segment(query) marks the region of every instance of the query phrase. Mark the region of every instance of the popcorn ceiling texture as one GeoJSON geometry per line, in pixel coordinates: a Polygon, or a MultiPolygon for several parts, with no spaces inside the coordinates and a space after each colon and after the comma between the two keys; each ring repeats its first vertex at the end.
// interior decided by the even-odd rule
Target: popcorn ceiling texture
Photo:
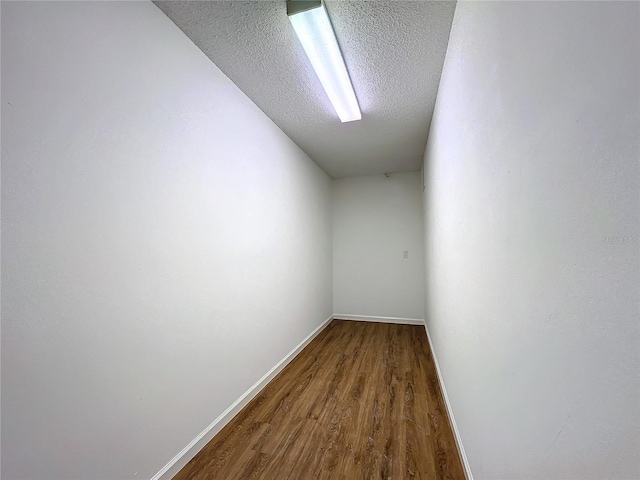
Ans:
{"type": "Polygon", "coordinates": [[[363,114],[362,121],[343,124],[339,121],[292,28],[286,14],[286,1],[272,1],[154,2],[219,68],[328,174],[333,177],[357,176],[389,172],[419,170],[424,152],[456,2],[404,1],[358,1],[330,0],[326,2],[363,114]]]}

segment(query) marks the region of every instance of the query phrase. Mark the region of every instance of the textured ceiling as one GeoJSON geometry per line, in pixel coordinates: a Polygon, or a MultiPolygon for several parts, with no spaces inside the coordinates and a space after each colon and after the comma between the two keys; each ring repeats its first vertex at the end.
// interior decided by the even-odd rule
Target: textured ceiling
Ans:
{"type": "Polygon", "coordinates": [[[413,1],[326,0],[326,4],[362,110],[363,120],[344,124],[340,122],[310,64],[287,18],[285,1],[233,1],[155,1],[156,5],[253,101],[331,177],[340,177],[402,171],[419,170],[424,151],[455,8],[455,2],[413,1]]]}

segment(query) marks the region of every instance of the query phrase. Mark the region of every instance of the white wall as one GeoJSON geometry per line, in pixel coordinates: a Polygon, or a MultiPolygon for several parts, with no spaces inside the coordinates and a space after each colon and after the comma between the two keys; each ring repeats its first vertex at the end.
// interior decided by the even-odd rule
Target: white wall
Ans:
{"type": "Polygon", "coordinates": [[[147,2],[2,3],[2,475],[8,479],[126,479],[151,477],[262,375],[332,313],[330,179],[215,67],[158,8],[147,2]]]}
{"type": "Polygon", "coordinates": [[[419,172],[391,173],[388,178],[383,175],[338,179],[333,180],[333,228],[334,312],[338,314],[424,319],[424,258],[422,216],[422,182],[419,172]],[[408,251],[408,258],[403,258],[403,251],[408,251]]]}
{"type": "Polygon", "coordinates": [[[640,105],[640,4],[615,2],[458,2],[426,154],[427,323],[475,480],[517,479],[640,479],[640,381],[639,377],[640,229],[639,167],[640,105]]]}

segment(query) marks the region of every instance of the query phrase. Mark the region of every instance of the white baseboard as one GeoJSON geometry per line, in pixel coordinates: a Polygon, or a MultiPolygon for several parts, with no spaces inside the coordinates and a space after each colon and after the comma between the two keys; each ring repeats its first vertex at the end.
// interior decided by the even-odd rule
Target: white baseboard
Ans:
{"type": "Polygon", "coordinates": [[[300,351],[310,343],[331,321],[334,317],[332,315],[312,332],[299,344],[272,368],[219,416],[180,452],[157,473],[153,476],[151,480],[166,480],[171,479],[236,415],[279,373],[297,356],[300,351]]]}
{"type": "Polygon", "coordinates": [[[473,480],[473,476],[470,467],[462,442],[448,396],[439,365],[428,330],[425,323],[425,328],[432,356],[433,357],[440,386],[445,403],[448,415],[454,435],[456,444],[461,457],[467,480],[473,480]]]}
{"type": "Polygon", "coordinates": [[[399,324],[420,325],[424,325],[424,319],[394,317],[368,316],[361,315],[341,314],[334,314],[333,318],[339,320],[347,320],[369,322],[390,323],[399,324]]]}

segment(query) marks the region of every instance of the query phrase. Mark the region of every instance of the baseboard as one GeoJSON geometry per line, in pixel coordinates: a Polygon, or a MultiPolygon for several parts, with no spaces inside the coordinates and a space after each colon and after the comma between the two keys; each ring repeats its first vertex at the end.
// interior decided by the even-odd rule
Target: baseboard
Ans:
{"type": "Polygon", "coordinates": [[[238,413],[279,373],[329,324],[333,318],[333,314],[312,332],[299,344],[272,368],[219,416],[156,474],[150,480],[169,480],[174,476],[238,413]]]}
{"type": "Polygon", "coordinates": [[[360,315],[342,314],[334,314],[333,318],[339,320],[347,320],[369,322],[390,323],[399,324],[420,325],[424,325],[424,319],[393,317],[369,316],[360,315]]]}
{"type": "Polygon", "coordinates": [[[461,457],[467,480],[473,480],[473,476],[470,467],[462,442],[448,396],[439,365],[428,330],[425,323],[425,328],[431,353],[433,358],[439,382],[450,422],[454,435],[456,444],[461,457]]]}

